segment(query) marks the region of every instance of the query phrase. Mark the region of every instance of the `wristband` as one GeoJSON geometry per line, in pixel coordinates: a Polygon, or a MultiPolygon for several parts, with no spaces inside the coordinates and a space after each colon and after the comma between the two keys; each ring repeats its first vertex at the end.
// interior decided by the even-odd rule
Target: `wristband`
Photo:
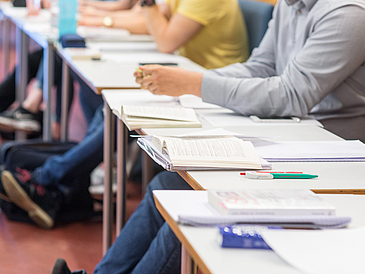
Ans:
{"type": "Polygon", "coordinates": [[[155,5],[156,4],[155,0],[141,0],[141,4],[142,8],[144,6],[148,6],[150,7],[155,5]]]}

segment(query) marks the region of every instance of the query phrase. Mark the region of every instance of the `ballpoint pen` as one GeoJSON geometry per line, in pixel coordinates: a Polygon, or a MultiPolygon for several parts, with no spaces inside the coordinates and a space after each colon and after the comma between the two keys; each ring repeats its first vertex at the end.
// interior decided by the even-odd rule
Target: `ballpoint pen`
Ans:
{"type": "MultiPolygon", "coordinates": [[[[290,173],[295,174],[302,174],[305,172],[297,171],[255,171],[253,172],[260,173],[282,173],[286,174],[290,173]]],[[[246,175],[246,172],[240,172],[239,175],[244,176],[246,175]]]]}
{"type": "Polygon", "coordinates": [[[319,176],[306,173],[277,173],[273,172],[269,173],[255,172],[246,172],[246,178],[255,179],[309,179],[316,178],[319,176]]]}

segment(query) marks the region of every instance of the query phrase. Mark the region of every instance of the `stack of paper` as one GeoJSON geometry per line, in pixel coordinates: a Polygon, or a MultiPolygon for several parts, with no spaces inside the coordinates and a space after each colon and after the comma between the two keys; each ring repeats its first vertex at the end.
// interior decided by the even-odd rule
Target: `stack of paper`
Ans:
{"type": "Polygon", "coordinates": [[[255,149],[259,156],[270,162],[285,162],[289,161],[293,162],[298,161],[328,162],[333,161],[365,161],[365,145],[359,141],[304,141],[278,141],[276,142],[267,142],[260,144],[255,144],[255,149]]]}
{"type": "Polygon", "coordinates": [[[209,204],[206,191],[186,191],[180,190],[176,191],[170,190],[156,190],[152,192],[160,204],[176,222],[196,226],[211,226],[220,225],[243,224],[251,224],[274,225],[298,228],[336,228],[343,227],[350,223],[351,217],[331,216],[274,216],[264,215],[260,216],[246,215],[233,215],[225,216],[221,214],[209,204]]]}

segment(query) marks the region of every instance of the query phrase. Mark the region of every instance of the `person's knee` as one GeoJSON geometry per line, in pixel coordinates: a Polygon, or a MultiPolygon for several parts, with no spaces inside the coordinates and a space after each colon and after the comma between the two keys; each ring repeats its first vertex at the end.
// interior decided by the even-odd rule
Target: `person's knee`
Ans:
{"type": "Polygon", "coordinates": [[[157,190],[188,190],[192,189],[179,174],[175,172],[163,171],[158,174],[153,178],[148,187],[149,192],[150,191],[157,190]]]}

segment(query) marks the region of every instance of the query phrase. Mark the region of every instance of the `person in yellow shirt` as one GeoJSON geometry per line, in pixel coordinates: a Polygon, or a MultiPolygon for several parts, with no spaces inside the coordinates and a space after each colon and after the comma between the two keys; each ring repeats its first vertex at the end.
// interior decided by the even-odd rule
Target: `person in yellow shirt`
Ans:
{"type": "MultiPolygon", "coordinates": [[[[237,0],[166,0],[165,4],[156,5],[155,1],[149,1],[141,7],[138,3],[129,10],[115,11],[101,11],[99,4],[98,9],[86,8],[84,3],[80,10],[81,15],[79,21],[79,25],[109,26],[107,27],[123,28],[128,30],[132,33],[148,33],[152,35],[157,45],[160,52],[171,53],[178,50],[181,55],[188,58],[207,69],[218,68],[229,64],[246,61],[249,55],[248,41],[246,27],[237,0]],[[149,2],[153,3],[148,6],[149,2]]],[[[89,5],[94,5],[91,1],[89,5]]]]}

